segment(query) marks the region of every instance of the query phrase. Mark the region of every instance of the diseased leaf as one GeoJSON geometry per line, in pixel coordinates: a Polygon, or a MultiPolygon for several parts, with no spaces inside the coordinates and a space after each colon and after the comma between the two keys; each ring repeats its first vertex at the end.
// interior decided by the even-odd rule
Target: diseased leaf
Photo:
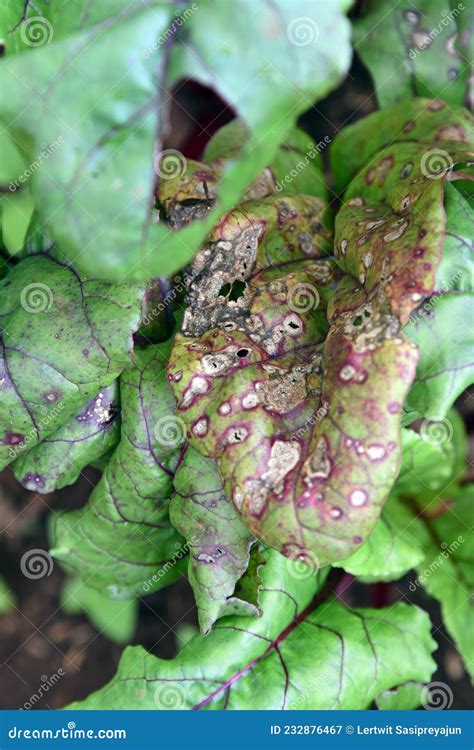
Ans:
{"type": "MultiPolygon", "coordinates": [[[[442,418],[464,388],[474,382],[472,327],[464,323],[474,318],[471,296],[457,291],[471,286],[472,260],[469,256],[471,240],[464,240],[472,231],[468,203],[448,184],[446,206],[444,200],[445,182],[469,177],[468,168],[473,151],[468,141],[472,131],[462,113],[449,111],[439,102],[419,102],[412,108],[417,122],[407,119],[404,129],[412,140],[400,140],[373,155],[346,189],[344,204],[336,218],[335,254],[344,269],[351,274],[344,277],[332,301],[333,309],[347,311],[361,305],[364,299],[369,307],[373,295],[386,295],[393,311],[406,327],[405,333],[419,346],[420,356],[416,382],[404,407],[413,413],[434,418],[442,418]]],[[[398,105],[368,118],[368,133],[379,127],[376,145],[384,142],[389,122],[398,122],[402,113],[398,105]]],[[[340,157],[350,145],[357,146],[362,136],[362,128],[355,126],[335,153],[340,157]]]]}
{"type": "MultiPolygon", "coordinates": [[[[437,269],[441,259],[441,251],[445,234],[445,213],[443,209],[443,181],[441,173],[435,178],[427,172],[423,163],[423,153],[418,143],[403,143],[381,151],[377,166],[366,168],[353,180],[345,194],[346,201],[336,217],[335,253],[345,270],[352,275],[346,277],[333,304],[339,310],[353,309],[365,302],[370,304],[371,294],[384,292],[394,312],[403,324],[407,323],[410,314],[424,298],[435,290],[437,269]],[[406,166],[410,165],[410,182],[403,177],[406,166]]],[[[461,149],[459,144],[453,149],[445,142],[447,159],[443,173],[445,177],[456,159],[465,160],[469,151],[461,149]]],[[[452,171],[451,180],[460,173],[452,171]]]]}
{"type": "Polygon", "coordinates": [[[418,0],[414,6],[410,3],[394,5],[387,0],[370,0],[365,3],[363,15],[353,22],[355,48],[371,73],[379,106],[383,108],[396,101],[416,96],[437,96],[452,105],[460,104],[473,105],[469,79],[469,58],[463,42],[459,45],[457,41],[460,37],[461,19],[470,12],[462,3],[452,3],[452,8],[443,0],[418,0]]]}
{"type": "MultiPolygon", "coordinates": [[[[262,176],[256,180],[256,184],[250,186],[244,195],[243,200],[258,196],[252,194],[258,185],[262,193],[269,192],[276,192],[294,195],[309,195],[325,200],[329,195],[323,172],[323,164],[320,152],[328,145],[324,139],[317,144],[304,132],[296,128],[288,134],[280,145],[271,164],[265,169],[262,176]]],[[[251,135],[243,120],[234,120],[227,125],[219,129],[215,135],[211,138],[204,151],[203,162],[210,165],[220,174],[228,161],[237,158],[251,135]]],[[[171,185],[169,180],[166,185],[171,185]]]]}
{"type": "MultiPolygon", "coordinates": [[[[58,14],[41,3],[36,13],[46,33],[44,43],[5,58],[0,69],[2,96],[0,114],[7,125],[30,136],[30,160],[37,158],[42,144],[48,145],[48,157],[32,177],[32,187],[47,234],[52,236],[64,257],[72,260],[83,273],[113,280],[142,279],[171,274],[188,262],[216,220],[237,203],[243,191],[271,160],[301,111],[336,86],[350,65],[349,23],[342,13],[351,5],[347,0],[321,4],[313,0],[276,0],[270,4],[261,0],[235,0],[232,4],[203,1],[196,12],[191,4],[182,8],[187,14],[183,28],[170,30],[177,5],[172,2],[117,1],[103,10],[80,6],[67,21],[60,21],[57,36],[53,20],[58,14]],[[185,162],[183,155],[161,150],[172,87],[189,76],[213,88],[245,120],[251,134],[238,158],[228,163],[219,185],[219,197],[213,211],[206,210],[206,219],[176,233],[155,219],[154,204],[155,183],[169,177],[167,163],[180,172],[185,162]],[[246,40],[246,54],[242,56],[242,33],[246,40]],[[309,42],[301,45],[301,34],[308,36],[309,42]]],[[[12,46],[28,32],[29,15],[18,27],[12,46]]]]}
{"type": "Polygon", "coordinates": [[[463,477],[466,453],[465,429],[461,418],[452,410],[444,423],[422,422],[420,434],[411,429],[402,429],[403,447],[402,462],[399,476],[382,511],[380,518],[365,544],[352,556],[336,565],[366,582],[389,581],[398,579],[417,566],[423,565],[426,557],[426,547],[424,543],[424,512],[430,517],[446,510],[449,506],[453,490],[457,493],[457,484],[463,477]]]}
{"type": "MultiPolygon", "coordinates": [[[[420,143],[418,158],[418,162],[426,149],[422,146],[432,147],[436,144],[447,142],[452,144],[469,142],[474,122],[473,115],[462,106],[447,106],[443,101],[423,98],[415,98],[373,113],[340,131],[330,147],[331,166],[337,190],[342,192],[362,168],[369,165],[375,167],[378,163],[378,153],[387,147],[403,143],[420,143]]],[[[383,175],[390,165],[385,163],[378,171],[375,188],[383,187],[383,175]]],[[[431,166],[434,175],[437,169],[450,165],[441,161],[435,153],[431,166]]],[[[407,166],[404,181],[414,177],[407,166]]],[[[431,164],[426,157],[427,167],[431,164]]]]}
{"type": "Polygon", "coordinates": [[[196,450],[189,448],[179,466],[174,479],[175,493],[170,504],[170,516],[172,524],[185,537],[189,551],[189,561],[188,576],[195,595],[201,630],[205,635],[218,618],[229,614],[246,615],[259,615],[258,598],[259,579],[258,570],[251,577],[251,586],[249,592],[244,588],[247,597],[239,596],[235,586],[247,570],[250,559],[250,549],[255,539],[241,520],[234,506],[225,496],[215,461],[204,457],[196,450]]]}
{"type": "Polygon", "coordinates": [[[283,553],[317,566],[346,557],[356,550],[373,527],[399,467],[399,413],[415,371],[416,351],[400,333],[400,326],[383,297],[346,314],[326,314],[326,304],[334,290],[338,270],[327,257],[329,237],[322,220],[324,205],[315,198],[287,196],[244,202],[219,223],[196,258],[187,276],[189,305],[184,318],[183,333],[176,338],[168,370],[171,384],[178,399],[178,413],[187,422],[189,442],[205,455],[218,459],[226,496],[232,499],[252,533],[283,553]]]}
{"type": "Polygon", "coordinates": [[[103,595],[95,589],[84,584],[78,579],[70,579],[65,582],[61,595],[61,607],[66,614],[72,615],[84,612],[94,626],[100,633],[116,643],[125,644],[131,641],[137,625],[138,617],[138,601],[134,599],[124,601],[111,599],[103,595]]]}
{"type": "Polygon", "coordinates": [[[183,435],[179,420],[174,415],[174,398],[163,374],[169,347],[168,343],[135,350],[134,365],[123,372],[120,378],[121,424],[121,439],[88,503],[82,509],[55,516],[52,522],[52,555],[66,565],[86,584],[117,598],[128,598],[158,589],[176,579],[180,574],[186,552],[181,538],[169,523],[168,509],[173,477],[182,449],[183,435]]]}
{"type": "Polygon", "coordinates": [[[13,468],[16,478],[27,489],[41,493],[48,493],[67,485],[73,484],[87,465],[98,460],[115,447],[118,442],[120,434],[118,381],[103,389],[76,414],[65,421],[63,425],[29,451],[14,461],[13,468]]]}
{"type": "Polygon", "coordinates": [[[409,681],[428,681],[435,667],[431,654],[435,645],[430,635],[430,626],[428,616],[417,608],[399,603],[385,610],[349,610],[335,600],[307,603],[308,596],[320,583],[314,578],[301,579],[296,563],[272,553],[272,560],[277,556],[278,572],[270,559],[263,571],[262,618],[227,617],[220,620],[209,635],[194,637],[173,660],[160,660],[148,654],[141,648],[127,648],[112,682],[82,702],[73,704],[72,708],[101,709],[113,708],[154,709],[290,709],[366,709],[379,694],[409,681]]]}
{"type": "Polygon", "coordinates": [[[0,353],[0,467],[4,466],[59,428],[71,415],[75,414],[103,388],[111,384],[130,361],[132,346],[132,333],[138,326],[144,289],[138,285],[118,284],[112,287],[93,278],[82,279],[74,269],[46,256],[36,256],[19,262],[0,283],[1,348],[0,353]]]}

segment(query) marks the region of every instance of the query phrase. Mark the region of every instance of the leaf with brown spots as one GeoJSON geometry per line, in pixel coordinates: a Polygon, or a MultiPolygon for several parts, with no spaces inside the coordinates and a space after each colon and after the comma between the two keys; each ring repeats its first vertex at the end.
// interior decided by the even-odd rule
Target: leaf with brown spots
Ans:
{"type": "Polygon", "coordinates": [[[316,199],[286,197],[246,202],[222,219],[196,257],[188,275],[188,305],[181,334],[177,335],[167,371],[178,402],[178,414],[187,422],[189,442],[205,455],[218,460],[226,494],[231,498],[251,532],[286,555],[317,567],[353,553],[371,531],[398,470],[400,451],[400,411],[415,372],[416,350],[400,332],[400,324],[383,295],[368,306],[338,315],[327,312],[327,302],[334,290],[337,270],[327,254],[327,234],[319,220],[324,208],[316,199]]]}
{"type": "MultiPolygon", "coordinates": [[[[334,310],[349,311],[364,303],[371,304],[372,297],[383,294],[390,303],[390,308],[404,325],[412,312],[435,288],[437,270],[440,264],[446,232],[446,214],[444,208],[444,189],[446,181],[471,178],[470,161],[474,158],[473,144],[468,142],[468,134],[460,117],[458,125],[463,137],[437,141],[432,124],[433,113],[428,108],[418,113],[418,129],[427,137],[431,133],[432,142],[421,140],[402,140],[385,147],[369,160],[349,185],[344,196],[344,203],[337,216],[335,230],[335,254],[339,264],[347,274],[332,303],[334,310]]],[[[370,129],[378,123],[391,122],[392,110],[388,109],[372,117],[370,129]]],[[[393,107],[395,120],[399,115],[400,106],[393,107]]],[[[454,116],[450,111],[451,122],[454,116]]]]}
{"type": "Polygon", "coordinates": [[[415,3],[407,1],[394,4],[388,0],[366,0],[361,16],[354,21],[353,28],[355,48],[372,76],[379,107],[386,107],[396,101],[407,100],[414,96],[438,96],[451,105],[462,104],[473,106],[469,64],[472,56],[470,43],[472,30],[464,26],[472,15],[468,3],[447,3],[443,0],[419,0],[415,3]]]}
{"type": "MultiPolygon", "coordinates": [[[[462,106],[448,106],[442,101],[423,98],[415,98],[373,113],[342,130],[330,146],[331,166],[337,190],[342,191],[363,167],[370,164],[373,168],[377,164],[379,152],[386,147],[401,143],[415,142],[430,147],[447,142],[452,145],[468,143],[474,124],[473,115],[462,106]]],[[[405,164],[405,171],[408,178],[410,166],[405,164]]],[[[427,149],[420,145],[420,154],[427,149]]]]}

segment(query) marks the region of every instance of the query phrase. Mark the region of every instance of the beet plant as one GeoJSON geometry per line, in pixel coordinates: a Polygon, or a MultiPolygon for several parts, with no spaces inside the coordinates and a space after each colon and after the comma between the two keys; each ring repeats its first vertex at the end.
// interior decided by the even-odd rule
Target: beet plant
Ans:
{"type": "MultiPolygon", "coordinates": [[[[114,640],[131,641],[138,601],[186,576],[194,595],[198,627],[173,659],[160,659],[140,645],[126,647],[113,680],[72,707],[116,709],[341,709],[433,707],[441,684],[442,707],[452,702],[451,688],[435,679],[437,645],[428,613],[418,603],[439,604],[446,632],[472,675],[472,486],[469,482],[466,425],[455,404],[473,383],[472,132],[468,71],[449,34],[467,22],[460,10],[439,33],[451,40],[445,88],[422,63],[433,57],[432,41],[419,48],[426,15],[396,9],[382,20],[390,37],[398,22],[414,50],[411,88],[404,67],[389,90],[374,28],[380,11],[370,5],[354,21],[354,41],[375,82],[380,109],[341,129],[325,152],[296,125],[297,117],[337,85],[350,64],[348,3],[256,2],[255,24],[247,29],[248,1],[198,4],[157,3],[76,4],[69,16],[55,2],[0,11],[9,34],[0,75],[7,94],[0,106],[3,128],[0,394],[0,461],[23,487],[39,495],[70,487],[91,464],[101,473],[85,506],[50,514],[50,548],[22,558],[22,566],[57,564],[67,575],[62,601],[67,612],[82,609],[114,640]],[[237,116],[211,136],[199,161],[167,146],[170,91],[187,77],[215,89],[237,116]],[[370,606],[373,585],[389,584],[405,600],[370,606]],[[33,20],[50,39],[31,44],[33,20]],[[244,28],[250,51],[242,60],[240,49],[244,28]],[[47,154],[37,168],[30,166],[40,147],[47,154]],[[360,601],[348,600],[347,589],[355,582],[360,601]]],[[[12,600],[6,583],[0,582],[0,613],[12,600]]]]}

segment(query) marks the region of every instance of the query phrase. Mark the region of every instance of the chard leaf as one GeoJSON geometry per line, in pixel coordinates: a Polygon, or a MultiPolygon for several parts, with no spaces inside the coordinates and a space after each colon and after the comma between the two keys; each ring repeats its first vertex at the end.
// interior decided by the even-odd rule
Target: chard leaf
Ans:
{"type": "Polygon", "coordinates": [[[335,567],[339,567],[366,583],[397,580],[424,561],[425,553],[421,545],[415,541],[412,526],[416,521],[411,510],[404,505],[393,491],[384,506],[381,516],[367,540],[357,552],[345,560],[335,563],[335,567]]]}
{"type": "MultiPolygon", "coordinates": [[[[474,292],[474,242],[473,238],[474,216],[474,210],[454,186],[458,183],[451,184],[447,182],[445,186],[444,205],[446,213],[446,233],[443,245],[442,258],[437,271],[435,288],[437,292],[459,291],[468,292],[474,292]]],[[[427,303],[429,309],[429,299],[427,303]]]]}
{"type": "MultiPolygon", "coordinates": [[[[400,473],[394,486],[394,492],[399,495],[412,495],[427,492],[436,492],[444,488],[452,477],[455,470],[456,451],[452,439],[452,430],[444,432],[442,425],[439,434],[435,434],[437,426],[427,420],[420,425],[420,433],[412,429],[402,429],[402,443],[403,449],[400,473]]],[[[450,425],[455,421],[457,429],[464,429],[462,422],[456,412],[450,411],[450,425]]],[[[461,446],[462,456],[465,457],[464,446],[461,446]]]]}
{"type": "Polygon", "coordinates": [[[438,96],[450,105],[461,104],[472,105],[471,83],[469,77],[468,35],[461,38],[459,21],[470,12],[460,3],[452,4],[452,8],[443,0],[417,0],[416,5],[406,4],[394,5],[387,0],[370,0],[365,5],[365,12],[353,23],[355,48],[371,73],[379,106],[383,108],[400,99],[409,99],[414,96],[438,96]]]}
{"type": "Polygon", "coordinates": [[[368,708],[374,699],[383,692],[410,681],[428,681],[435,667],[431,654],[435,645],[431,637],[429,618],[421,610],[400,603],[384,610],[349,610],[333,599],[319,603],[317,596],[308,606],[307,595],[319,585],[313,576],[295,582],[300,575],[297,564],[278,556],[279,577],[275,577],[274,565],[269,561],[263,570],[262,618],[229,617],[221,619],[206,638],[199,635],[189,641],[176,658],[167,661],[154,658],[141,648],[127,648],[111,683],[71,708],[102,709],[106,708],[227,710],[240,709],[323,709],[368,708]]]}
{"type": "Polygon", "coordinates": [[[218,460],[226,496],[231,498],[252,533],[282,553],[316,566],[344,558],[356,550],[373,528],[399,467],[400,411],[415,370],[416,354],[382,296],[373,300],[373,306],[326,314],[326,302],[333,292],[337,272],[328,254],[328,233],[323,224],[324,205],[315,198],[286,196],[245,202],[218,224],[195,260],[187,278],[189,305],[184,318],[183,331],[176,339],[167,372],[178,401],[178,412],[188,426],[188,441],[203,454],[218,460]]]}
{"type": "MultiPolygon", "coordinates": [[[[332,302],[334,309],[347,311],[365,301],[370,305],[372,295],[386,295],[394,313],[406,328],[405,332],[420,348],[420,356],[416,381],[405,408],[424,416],[442,419],[460,392],[474,382],[472,326],[466,326],[464,321],[474,319],[471,296],[459,292],[472,285],[471,232],[472,213],[464,198],[449,184],[445,203],[445,182],[469,177],[468,165],[472,159],[471,135],[463,113],[447,111],[441,103],[418,102],[411,113],[418,119],[411,129],[409,118],[404,128],[412,140],[402,138],[373,155],[346,189],[344,204],[336,218],[335,245],[336,257],[349,275],[343,279],[332,302]]],[[[367,119],[369,132],[380,125],[377,145],[385,140],[387,124],[393,117],[397,123],[402,113],[399,105],[367,119]]],[[[336,152],[340,156],[349,145],[357,146],[363,132],[356,125],[336,152]]]]}
{"type": "Polygon", "coordinates": [[[355,554],[336,565],[366,582],[396,580],[423,563],[426,556],[426,548],[424,544],[424,511],[428,518],[433,513],[445,512],[453,490],[464,474],[466,450],[465,429],[460,416],[452,410],[449,414],[449,419],[442,424],[422,422],[420,434],[411,429],[402,430],[403,452],[400,474],[382,511],[381,517],[367,541],[355,554]]]}
{"type": "Polygon", "coordinates": [[[474,566],[472,558],[472,549],[474,541],[473,524],[474,484],[459,488],[455,493],[455,501],[440,515],[429,516],[428,510],[423,511],[424,523],[415,525],[414,534],[424,546],[426,553],[425,560],[416,567],[418,577],[410,583],[410,590],[414,592],[421,586],[440,603],[443,620],[446,628],[462,657],[467,670],[474,680],[474,645],[471,632],[474,612],[474,566]]]}
{"type": "Polygon", "coordinates": [[[170,519],[175,528],[185,537],[189,551],[188,577],[195,594],[201,632],[207,633],[218,618],[229,614],[259,615],[258,602],[259,575],[256,569],[250,577],[249,588],[244,587],[245,597],[237,585],[249,566],[251,546],[255,540],[241,520],[235,508],[225,496],[215,461],[204,457],[196,450],[189,448],[179,466],[174,479],[175,492],[170,504],[170,519]]]}
{"type": "Polygon", "coordinates": [[[416,378],[407,400],[407,407],[412,409],[436,422],[444,418],[449,409],[460,394],[474,382],[474,293],[452,292],[454,293],[436,293],[428,299],[414,315],[405,329],[406,334],[419,346],[420,356],[416,378]]]}
{"type": "Polygon", "coordinates": [[[417,682],[408,682],[392,690],[385,691],[375,698],[378,710],[414,710],[420,705],[423,685],[417,682]]]}
{"type": "Polygon", "coordinates": [[[66,614],[73,615],[84,612],[90,621],[99,632],[114,642],[121,644],[129,643],[132,639],[137,626],[138,616],[138,600],[132,599],[124,601],[111,599],[105,596],[95,589],[84,584],[78,579],[68,579],[65,584],[61,593],[61,607],[66,614]]]}
{"type": "Polygon", "coordinates": [[[1,204],[2,220],[2,239],[5,247],[11,255],[14,255],[22,249],[25,241],[35,205],[34,200],[28,188],[8,195],[2,196],[1,204]]]}
{"type": "Polygon", "coordinates": [[[75,414],[103,388],[111,384],[130,361],[132,349],[132,334],[138,325],[144,289],[138,285],[118,284],[112,287],[93,278],[82,278],[71,268],[51,258],[36,256],[19,262],[0,283],[0,319],[1,323],[0,378],[1,399],[0,412],[0,468],[57,430],[70,416],[75,414]]]}
{"type": "Polygon", "coordinates": [[[41,493],[48,493],[75,482],[84,468],[114,448],[118,442],[120,434],[118,380],[103,389],[76,414],[65,421],[58,429],[29,451],[21,456],[13,462],[13,470],[18,481],[27,489],[41,493]]]}
{"type": "MultiPolygon", "coordinates": [[[[369,165],[373,167],[377,165],[379,152],[387,146],[405,143],[417,143],[431,147],[435,144],[449,142],[453,145],[469,141],[474,121],[472,114],[461,106],[448,106],[442,101],[423,98],[415,98],[373,113],[344,129],[337,136],[330,147],[331,166],[337,190],[342,192],[364,166],[369,165]]],[[[376,187],[382,187],[383,170],[379,170],[376,187]]],[[[426,148],[420,147],[418,162],[426,148]]],[[[443,165],[435,159],[432,167],[443,165]]],[[[405,178],[413,177],[410,172],[405,178]]]]}
{"type": "Polygon", "coordinates": [[[62,562],[86,584],[116,598],[128,598],[155,590],[175,580],[179,575],[185,555],[181,538],[169,523],[168,509],[173,477],[181,453],[183,437],[179,421],[173,415],[175,406],[173,396],[164,376],[164,367],[169,349],[168,343],[135,350],[134,364],[122,373],[120,378],[121,426],[120,442],[88,502],[83,508],[53,517],[51,533],[53,548],[50,553],[62,562]]]}
{"type": "MultiPolygon", "coordinates": [[[[55,35],[56,2],[50,12],[43,1],[35,12],[46,31],[43,44],[21,45],[21,54],[7,55],[0,68],[0,83],[3,93],[0,114],[8,126],[30,137],[30,161],[37,159],[42,143],[47,145],[48,157],[33,175],[31,184],[47,234],[52,236],[64,257],[73,261],[82,272],[110,279],[147,279],[172,273],[188,262],[218,217],[235,205],[245,189],[273,158],[277,148],[301,112],[336,86],[350,65],[349,23],[342,13],[352,4],[347,0],[321,4],[313,0],[276,0],[272,3],[250,0],[215,4],[207,0],[199,4],[197,13],[191,4],[182,7],[184,20],[178,32],[172,27],[176,5],[172,2],[115,0],[109,9],[91,9],[89,4],[72,13],[70,19],[58,23],[58,31],[55,35]],[[213,88],[246,122],[252,134],[238,158],[228,163],[219,186],[218,202],[204,220],[177,232],[157,221],[153,210],[156,182],[168,176],[162,167],[167,156],[179,172],[185,162],[183,155],[162,152],[171,88],[189,76],[213,88]],[[242,55],[242,33],[246,40],[246,55],[242,55]],[[89,113],[85,127],[83,113],[89,113]]],[[[13,46],[26,35],[31,18],[29,12],[16,31],[13,46]]]]}
{"type": "MultiPolygon", "coordinates": [[[[323,172],[323,164],[320,153],[327,145],[325,139],[317,144],[303,131],[295,128],[288,134],[280,145],[272,162],[264,171],[265,185],[257,177],[257,184],[248,188],[243,199],[255,197],[252,193],[259,184],[262,191],[277,192],[294,195],[309,195],[325,200],[329,195],[323,172]]],[[[204,163],[212,165],[219,174],[229,160],[237,158],[241,153],[251,134],[243,121],[236,119],[218,130],[206,147],[203,158],[204,163]]]]}
{"type": "MultiPolygon", "coordinates": [[[[417,308],[421,300],[435,290],[437,270],[440,262],[446,223],[443,205],[444,180],[441,174],[436,178],[430,177],[423,162],[423,154],[418,143],[402,143],[379,152],[377,166],[365,167],[351,183],[345,195],[346,200],[336,218],[335,235],[335,254],[349,275],[338,290],[338,296],[333,303],[338,310],[345,310],[360,306],[364,300],[369,303],[373,293],[383,293],[388,299],[394,313],[404,325],[412,312],[417,308]],[[406,165],[410,165],[412,180],[408,183],[403,176],[406,165]]],[[[445,142],[446,165],[466,161],[468,149],[452,148],[445,142]]],[[[451,179],[461,173],[453,172],[451,179]]]]}

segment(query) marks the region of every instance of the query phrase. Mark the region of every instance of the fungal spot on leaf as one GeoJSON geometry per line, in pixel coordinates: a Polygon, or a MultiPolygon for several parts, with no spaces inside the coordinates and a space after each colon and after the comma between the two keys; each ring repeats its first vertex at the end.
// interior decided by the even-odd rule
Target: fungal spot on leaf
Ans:
{"type": "Polygon", "coordinates": [[[356,489],[351,492],[349,500],[350,504],[354,507],[360,507],[366,504],[367,498],[367,494],[364,490],[356,489]]]}
{"type": "Polygon", "coordinates": [[[418,12],[416,11],[411,10],[407,10],[405,11],[404,12],[404,16],[409,23],[416,25],[419,21],[420,20],[420,16],[418,12]]]}
{"type": "Polygon", "coordinates": [[[48,403],[52,403],[56,402],[59,398],[60,396],[60,392],[56,390],[52,390],[54,391],[47,392],[43,395],[43,399],[48,403]]]}
{"type": "Polygon", "coordinates": [[[188,387],[185,391],[182,399],[179,405],[182,408],[186,408],[191,405],[196,397],[206,393],[209,389],[210,385],[206,379],[201,376],[194,376],[191,381],[188,387]]]}
{"type": "Polygon", "coordinates": [[[242,399],[242,405],[244,409],[251,409],[255,407],[259,402],[258,396],[254,393],[252,393],[245,395],[242,399]]]}
{"type": "Polygon", "coordinates": [[[2,442],[7,445],[17,445],[25,443],[25,437],[23,434],[12,432],[7,432],[2,442]]]}
{"type": "Polygon", "coordinates": [[[386,454],[385,448],[381,445],[377,444],[372,444],[367,447],[366,452],[368,458],[372,461],[376,461],[380,460],[384,458],[386,454]]]}
{"type": "Polygon", "coordinates": [[[406,229],[408,225],[408,221],[404,221],[404,222],[400,224],[397,228],[383,236],[383,241],[387,243],[398,239],[402,236],[406,229]]]}
{"type": "Polygon", "coordinates": [[[203,437],[207,434],[208,426],[208,418],[204,417],[200,419],[193,425],[192,430],[193,434],[199,437],[203,437]]]}
{"type": "Polygon", "coordinates": [[[249,434],[249,430],[245,427],[238,427],[236,428],[232,428],[227,434],[226,442],[229,444],[234,444],[244,442],[247,438],[249,434]]]}
{"type": "Polygon", "coordinates": [[[328,454],[328,448],[324,437],[320,437],[317,442],[314,450],[306,460],[303,469],[306,476],[304,480],[307,484],[311,484],[311,480],[316,479],[326,479],[329,477],[331,470],[331,463],[328,454]]]}
{"type": "MultiPolygon", "coordinates": [[[[233,357],[231,354],[221,353],[210,355],[206,355],[202,358],[201,363],[202,369],[206,375],[217,376],[227,371],[234,363],[233,357]]],[[[206,389],[205,393],[208,389],[207,387],[206,389]]]]}

